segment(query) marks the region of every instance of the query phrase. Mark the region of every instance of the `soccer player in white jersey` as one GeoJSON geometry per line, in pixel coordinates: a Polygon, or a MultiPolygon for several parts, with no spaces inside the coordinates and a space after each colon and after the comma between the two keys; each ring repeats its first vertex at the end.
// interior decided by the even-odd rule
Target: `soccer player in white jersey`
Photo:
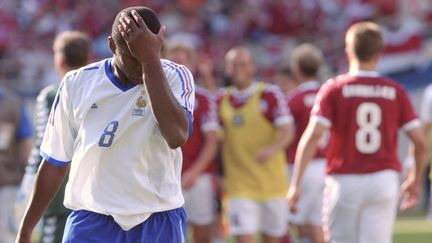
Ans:
{"type": "Polygon", "coordinates": [[[70,170],[69,180],[66,188],[64,205],[73,210],[67,221],[63,242],[185,242],[186,216],[182,207],[184,200],[181,191],[180,177],[182,162],[180,146],[186,142],[190,133],[192,114],[194,103],[194,86],[192,76],[186,67],[159,58],[165,27],[162,27],[153,11],[144,7],[132,7],[123,10],[118,14],[114,22],[111,35],[108,40],[113,57],[90,65],[67,74],[62,82],[52,109],[42,144],[41,149],[44,160],[39,171],[33,196],[21,225],[17,243],[31,242],[31,233],[49,202],[61,184],[66,173],[70,170]]]}
{"type": "Polygon", "coordinates": [[[291,209],[295,211],[300,195],[300,187],[305,168],[316,152],[318,141],[326,128],[330,129],[330,138],[327,154],[327,172],[323,211],[324,229],[328,241],[334,243],[390,243],[392,239],[392,228],[396,215],[399,191],[399,179],[400,163],[397,157],[397,130],[402,128],[413,143],[413,150],[415,161],[410,174],[402,184],[401,189],[402,200],[401,209],[412,207],[417,203],[425,157],[425,144],[420,123],[403,88],[392,80],[379,76],[375,69],[384,45],[378,25],[370,22],[361,22],[350,27],[345,37],[346,51],[349,62],[349,73],[337,77],[326,82],[318,93],[308,126],[300,141],[296,154],[294,174],[288,197],[291,209]]]}

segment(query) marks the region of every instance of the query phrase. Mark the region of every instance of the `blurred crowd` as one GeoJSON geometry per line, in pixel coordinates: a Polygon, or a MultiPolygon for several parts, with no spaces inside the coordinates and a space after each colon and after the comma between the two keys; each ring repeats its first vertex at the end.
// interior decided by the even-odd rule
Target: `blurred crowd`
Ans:
{"type": "Polygon", "coordinates": [[[426,63],[427,58],[419,56],[429,53],[422,51],[424,38],[428,33],[426,26],[432,21],[432,1],[428,0],[286,0],[147,0],[95,0],[90,2],[83,0],[0,0],[0,60],[3,73],[8,86],[25,96],[34,97],[40,89],[48,84],[56,82],[57,77],[52,69],[51,46],[53,38],[57,33],[70,29],[83,31],[93,37],[93,56],[95,60],[111,56],[105,40],[111,29],[111,21],[117,11],[127,6],[142,5],[149,6],[157,12],[163,24],[167,25],[167,39],[180,40],[199,50],[201,63],[210,63],[216,73],[222,73],[222,57],[230,47],[240,44],[248,46],[260,58],[256,60],[260,77],[270,82],[279,67],[284,63],[292,47],[301,42],[312,42],[323,50],[327,63],[328,74],[346,70],[346,61],[343,54],[343,32],[354,22],[365,20],[375,20],[383,26],[387,44],[386,52],[389,56],[379,68],[383,71],[389,73],[402,70],[410,65],[426,63]]]}

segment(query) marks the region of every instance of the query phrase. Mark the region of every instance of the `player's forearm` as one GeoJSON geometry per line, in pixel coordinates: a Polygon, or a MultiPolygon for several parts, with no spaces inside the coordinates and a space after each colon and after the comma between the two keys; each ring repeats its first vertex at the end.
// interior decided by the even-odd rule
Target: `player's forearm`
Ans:
{"type": "Polygon", "coordinates": [[[172,92],[165,77],[160,61],[155,59],[155,61],[143,63],[142,67],[145,75],[144,80],[148,96],[149,96],[152,110],[162,134],[171,148],[177,148],[182,145],[187,141],[189,134],[188,135],[189,126],[186,111],[177,101],[172,92]]]}
{"type": "Polygon", "coordinates": [[[318,146],[320,140],[326,128],[322,125],[316,122],[310,121],[306,129],[301,138],[296,152],[294,170],[292,182],[293,186],[300,186],[300,185],[304,171],[310,160],[312,160],[316,153],[318,146]]]}
{"type": "Polygon", "coordinates": [[[314,138],[310,136],[304,137],[304,135],[301,139],[298,147],[296,153],[292,183],[293,186],[299,186],[301,183],[302,178],[306,167],[315,155],[317,150],[319,139],[314,138]]]}
{"type": "Polygon", "coordinates": [[[63,182],[65,177],[69,170],[69,165],[61,167],[52,165],[45,161],[43,161],[37,175],[36,183],[34,189],[30,202],[26,210],[25,215],[21,223],[20,233],[31,233],[38,222],[42,216],[43,212],[47,207],[52,199],[55,195],[63,182]]]}
{"type": "Polygon", "coordinates": [[[420,185],[422,178],[427,155],[426,150],[427,152],[427,147],[424,135],[423,134],[424,130],[420,127],[416,127],[408,131],[407,134],[413,144],[410,147],[410,152],[412,157],[414,158],[415,162],[411,168],[409,177],[410,176],[418,185],[420,185]]]}
{"type": "Polygon", "coordinates": [[[418,185],[420,185],[422,181],[423,173],[426,161],[427,156],[426,149],[426,143],[418,143],[413,145],[412,148],[412,154],[413,152],[415,162],[412,167],[410,171],[415,181],[418,185]]]}
{"type": "Polygon", "coordinates": [[[216,132],[210,131],[212,132],[206,132],[205,136],[205,140],[204,144],[195,161],[193,166],[188,170],[190,170],[197,174],[201,174],[208,167],[215,157],[217,152],[218,145],[218,141],[217,132],[216,132]]]}

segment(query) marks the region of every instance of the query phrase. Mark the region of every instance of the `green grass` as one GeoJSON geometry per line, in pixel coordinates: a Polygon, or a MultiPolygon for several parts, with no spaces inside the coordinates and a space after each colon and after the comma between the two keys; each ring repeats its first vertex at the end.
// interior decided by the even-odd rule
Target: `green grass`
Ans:
{"type": "MultiPolygon", "coordinates": [[[[395,224],[394,231],[393,243],[432,243],[432,222],[425,221],[425,215],[400,215],[397,220],[395,224]]],[[[230,239],[229,238],[228,243],[234,243],[234,240],[230,239]]]]}
{"type": "Polygon", "coordinates": [[[399,216],[396,222],[394,230],[394,243],[432,243],[432,222],[426,221],[424,215],[415,215],[413,216],[403,215],[399,216]]]}

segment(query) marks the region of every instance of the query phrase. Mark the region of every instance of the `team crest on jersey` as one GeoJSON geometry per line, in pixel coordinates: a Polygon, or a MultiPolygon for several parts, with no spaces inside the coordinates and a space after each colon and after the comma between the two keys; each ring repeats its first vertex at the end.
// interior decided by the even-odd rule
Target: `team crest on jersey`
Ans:
{"type": "MultiPolygon", "coordinates": [[[[147,102],[142,95],[137,99],[136,104],[137,108],[134,108],[132,111],[132,116],[144,116],[144,111],[145,111],[144,107],[146,107],[147,103],[147,102]]],[[[143,91],[142,92],[143,94],[143,91]]]]}
{"type": "Polygon", "coordinates": [[[240,113],[236,113],[235,115],[234,113],[233,121],[232,119],[234,125],[237,126],[242,126],[244,123],[244,118],[240,113]]]}
{"type": "Polygon", "coordinates": [[[145,100],[143,96],[141,96],[137,99],[136,104],[136,106],[140,109],[145,107],[147,105],[147,101],[145,100]]]}

